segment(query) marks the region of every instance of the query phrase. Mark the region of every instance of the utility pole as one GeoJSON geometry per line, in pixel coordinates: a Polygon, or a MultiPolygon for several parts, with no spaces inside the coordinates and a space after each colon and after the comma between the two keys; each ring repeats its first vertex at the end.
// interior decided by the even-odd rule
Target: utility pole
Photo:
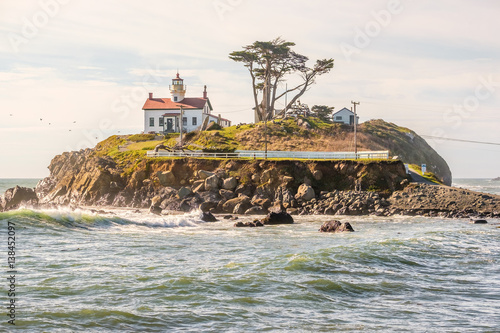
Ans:
{"type": "Polygon", "coordinates": [[[267,78],[266,81],[266,100],[264,121],[265,131],[265,159],[267,159],[267,153],[268,149],[267,144],[267,124],[269,112],[270,102],[270,78],[267,78]]]}
{"type": "Polygon", "coordinates": [[[183,144],[183,107],[181,104],[180,109],[180,145],[182,148],[183,144]]]}
{"type": "Polygon", "coordinates": [[[357,119],[356,106],[360,104],[360,102],[357,102],[351,101],[354,107],[354,143],[355,159],[357,159],[358,158],[357,153],[357,119]]]}

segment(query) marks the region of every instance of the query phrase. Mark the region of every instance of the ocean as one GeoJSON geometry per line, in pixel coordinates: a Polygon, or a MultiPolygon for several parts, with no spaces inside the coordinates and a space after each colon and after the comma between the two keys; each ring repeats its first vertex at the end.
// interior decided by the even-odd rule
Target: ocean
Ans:
{"type": "MultiPolygon", "coordinates": [[[[318,232],[320,225],[333,217],[323,216],[294,216],[296,224],[255,228],[233,228],[234,221],[221,220],[214,223],[203,223],[196,212],[180,215],[158,216],[129,209],[105,209],[107,213],[61,208],[49,210],[22,209],[0,214],[4,253],[1,290],[3,309],[0,331],[45,332],[361,332],[500,332],[500,220],[490,219],[487,225],[469,224],[468,220],[394,216],[390,217],[334,217],[352,223],[355,233],[325,234],[318,232]],[[9,233],[15,240],[15,247],[8,249],[9,233]],[[9,258],[16,258],[13,267],[8,267],[9,258]],[[9,324],[13,314],[15,325],[9,324]]],[[[499,189],[486,182],[456,180],[456,186],[499,189]]],[[[17,180],[20,185],[34,186],[37,180],[17,180]]],[[[250,221],[253,217],[240,217],[239,221],[250,221]]],[[[0,189],[6,186],[5,180],[0,180],[0,189]]]]}

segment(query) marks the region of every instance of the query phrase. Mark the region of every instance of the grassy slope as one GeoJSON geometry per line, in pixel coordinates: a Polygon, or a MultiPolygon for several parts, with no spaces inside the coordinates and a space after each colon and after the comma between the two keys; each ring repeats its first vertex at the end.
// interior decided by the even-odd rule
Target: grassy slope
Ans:
{"type": "MultiPolygon", "coordinates": [[[[434,173],[446,182],[451,180],[451,174],[446,163],[427,143],[414,132],[409,129],[381,120],[372,120],[361,124],[358,128],[358,150],[389,150],[391,155],[398,156],[406,163],[419,164],[426,163],[430,172],[434,173]]],[[[268,122],[268,150],[317,151],[353,151],[354,136],[352,127],[340,124],[331,124],[325,123],[316,118],[307,119],[310,129],[297,125],[297,119],[290,119],[268,122]]],[[[237,149],[246,150],[263,150],[265,141],[264,130],[264,123],[259,123],[231,127],[222,129],[197,133],[192,132],[185,135],[185,143],[192,149],[199,149],[203,146],[205,151],[233,151],[237,149]]],[[[161,143],[171,146],[175,146],[178,135],[173,134],[166,136],[162,141],[153,135],[113,136],[102,142],[96,147],[98,155],[107,155],[113,157],[123,168],[129,168],[137,163],[137,160],[144,156],[146,150],[152,150],[156,145],[161,143]]]]}

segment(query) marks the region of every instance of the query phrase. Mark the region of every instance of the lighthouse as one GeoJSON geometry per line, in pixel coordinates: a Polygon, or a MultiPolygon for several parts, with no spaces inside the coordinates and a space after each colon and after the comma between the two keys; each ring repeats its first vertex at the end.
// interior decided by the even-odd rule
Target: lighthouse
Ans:
{"type": "Polygon", "coordinates": [[[227,127],[231,126],[231,121],[212,114],[213,110],[208,94],[206,85],[204,87],[202,97],[185,97],[186,87],[183,80],[177,71],[176,77],[172,79],[172,83],[169,87],[171,98],[164,98],[154,97],[151,91],[143,107],[144,115],[144,133],[179,133],[181,130],[187,132],[198,130],[203,130],[211,122],[215,122],[223,127],[227,127]]]}
{"type": "Polygon", "coordinates": [[[170,87],[170,92],[172,97],[172,101],[175,102],[179,102],[183,100],[185,96],[186,90],[186,85],[185,87],[182,77],[181,79],[178,72],[173,80],[172,78],[172,84],[170,87]]]}

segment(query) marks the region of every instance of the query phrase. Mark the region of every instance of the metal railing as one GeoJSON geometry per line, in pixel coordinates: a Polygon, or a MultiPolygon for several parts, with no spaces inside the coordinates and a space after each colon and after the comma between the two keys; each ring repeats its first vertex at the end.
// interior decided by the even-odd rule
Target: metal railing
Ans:
{"type": "MultiPolygon", "coordinates": [[[[362,151],[357,153],[351,152],[322,152],[300,151],[268,151],[267,154],[267,158],[280,159],[389,159],[389,151],[362,151]]],[[[256,151],[239,150],[229,153],[211,153],[200,151],[176,151],[172,152],[166,151],[147,151],[147,157],[183,157],[206,158],[243,158],[262,159],[266,158],[266,154],[265,151],[256,151]]]]}

